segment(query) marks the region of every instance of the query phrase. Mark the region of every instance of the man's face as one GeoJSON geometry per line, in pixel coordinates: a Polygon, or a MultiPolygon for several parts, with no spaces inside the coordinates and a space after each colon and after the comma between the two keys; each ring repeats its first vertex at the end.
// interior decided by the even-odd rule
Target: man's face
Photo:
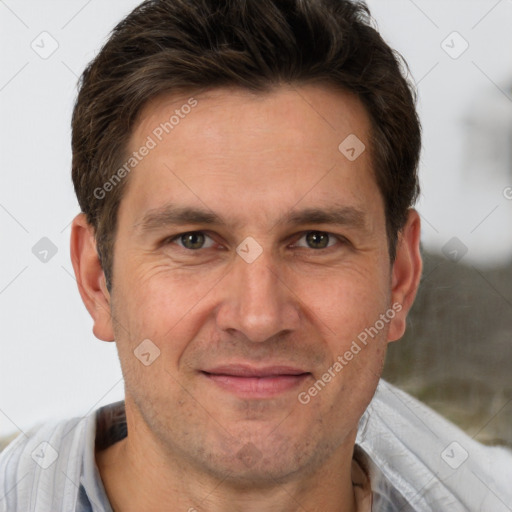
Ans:
{"type": "Polygon", "coordinates": [[[138,431],[150,435],[163,451],[185,463],[220,477],[230,474],[253,481],[282,478],[319,467],[325,460],[353,442],[358,420],[372,397],[382,368],[387,341],[393,329],[391,279],[383,201],[371,170],[368,115],[354,96],[318,86],[284,87],[271,93],[254,95],[246,91],[221,89],[195,96],[197,103],[167,134],[158,130],[189,98],[166,97],[151,101],[141,114],[129,144],[129,153],[146,145],[149,135],[156,144],[131,173],[119,211],[114,254],[112,302],[115,335],[126,384],[126,406],[138,431]],[[359,148],[337,148],[350,135],[355,135],[368,148],[354,160],[359,148]],[[185,209],[204,211],[203,218],[174,219],[168,214],[185,209]],[[311,389],[330,368],[330,381],[311,389]],[[357,339],[366,331],[367,345],[357,339]],[[327,221],[334,212],[336,223],[327,221]],[[386,321],[377,322],[387,312],[386,321]]]}

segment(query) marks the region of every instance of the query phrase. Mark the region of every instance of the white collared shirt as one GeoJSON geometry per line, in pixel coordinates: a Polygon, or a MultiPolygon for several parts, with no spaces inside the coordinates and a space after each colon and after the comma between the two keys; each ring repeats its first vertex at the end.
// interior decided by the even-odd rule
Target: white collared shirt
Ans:
{"type": "MultiPolygon", "coordinates": [[[[402,391],[381,379],[374,397],[360,420],[355,449],[355,459],[359,468],[366,472],[371,490],[370,500],[364,493],[364,485],[355,486],[357,498],[366,510],[371,501],[371,512],[512,512],[512,451],[503,447],[487,447],[473,440],[461,430],[421,403],[402,391]]],[[[95,442],[103,448],[127,436],[123,401],[102,407],[83,417],[36,426],[24,435],[19,435],[0,455],[0,512],[112,512],[95,460],[95,442]]]]}

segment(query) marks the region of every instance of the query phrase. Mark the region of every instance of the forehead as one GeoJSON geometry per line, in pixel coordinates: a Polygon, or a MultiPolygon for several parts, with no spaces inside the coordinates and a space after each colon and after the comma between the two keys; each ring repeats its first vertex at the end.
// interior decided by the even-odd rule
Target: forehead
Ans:
{"type": "Polygon", "coordinates": [[[251,121],[247,126],[254,135],[269,130],[269,124],[279,122],[280,128],[296,137],[303,136],[305,140],[313,140],[316,133],[322,133],[327,130],[338,138],[345,134],[358,133],[361,138],[365,138],[370,127],[369,117],[365,107],[356,95],[348,91],[326,84],[310,84],[300,85],[284,84],[265,91],[251,91],[237,87],[227,87],[202,90],[196,93],[181,91],[171,94],[163,93],[150,99],[140,111],[130,141],[131,146],[138,139],[154,132],[162,122],[171,121],[172,129],[167,135],[173,134],[176,140],[177,132],[186,132],[186,128],[177,129],[182,120],[188,117],[198,117],[200,111],[201,123],[206,131],[204,135],[213,136],[212,123],[214,123],[219,134],[228,129],[235,113],[238,123],[237,132],[247,119],[251,121]],[[188,109],[192,98],[198,106],[188,109]],[[191,111],[195,116],[188,116],[191,111]]]}
{"type": "Polygon", "coordinates": [[[376,186],[372,171],[369,144],[370,121],[365,108],[354,94],[323,86],[310,85],[301,87],[283,86],[261,94],[234,88],[217,89],[196,94],[162,95],[149,101],[141,112],[129,142],[128,153],[136,152],[151,139],[152,148],[130,175],[130,185],[122,204],[129,200],[132,211],[142,212],[173,201],[177,203],[186,199],[204,207],[207,203],[230,207],[230,215],[250,212],[252,203],[259,202],[259,215],[269,214],[273,205],[283,204],[287,209],[299,200],[305,205],[330,201],[338,204],[361,203],[369,189],[374,193],[376,186]]]}

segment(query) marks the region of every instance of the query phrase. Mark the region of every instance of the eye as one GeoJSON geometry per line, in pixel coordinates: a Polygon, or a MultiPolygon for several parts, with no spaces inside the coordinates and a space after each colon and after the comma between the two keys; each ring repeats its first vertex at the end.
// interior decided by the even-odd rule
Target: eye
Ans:
{"type": "MultiPolygon", "coordinates": [[[[192,231],[179,234],[169,238],[164,241],[165,244],[175,243],[184,249],[191,251],[196,251],[202,249],[212,248],[215,243],[213,239],[205,233],[201,231],[192,231]]],[[[340,242],[344,242],[343,238],[327,232],[319,231],[310,231],[303,234],[299,240],[294,245],[299,247],[320,250],[329,248],[340,242]],[[300,243],[302,239],[306,242],[300,243]]]]}
{"type": "Polygon", "coordinates": [[[196,250],[206,248],[211,248],[215,242],[211,238],[203,232],[199,231],[195,231],[193,232],[188,232],[177,235],[169,239],[167,239],[166,243],[176,243],[185,249],[192,250],[196,250]],[[211,240],[209,244],[205,245],[205,242],[207,239],[211,240]]]}
{"type": "Polygon", "coordinates": [[[315,249],[325,249],[334,245],[335,245],[336,241],[343,241],[338,237],[329,233],[321,231],[309,231],[302,236],[298,241],[305,239],[305,243],[308,245],[303,245],[296,243],[299,247],[305,247],[315,249]]]}

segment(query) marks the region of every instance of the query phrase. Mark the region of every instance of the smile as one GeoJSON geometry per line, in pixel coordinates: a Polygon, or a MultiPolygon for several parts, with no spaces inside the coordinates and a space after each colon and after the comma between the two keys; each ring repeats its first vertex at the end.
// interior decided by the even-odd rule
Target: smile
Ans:
{"type": "Polygon", "coordinates": [[[224,390],[235,394],[244,398],[268,398],[295,389],[303,383],[311,374],[298,369],[286,367],[270,367],[259,369],[241,366],[231,366],[201,372],[209,381],[224,390]]]}

